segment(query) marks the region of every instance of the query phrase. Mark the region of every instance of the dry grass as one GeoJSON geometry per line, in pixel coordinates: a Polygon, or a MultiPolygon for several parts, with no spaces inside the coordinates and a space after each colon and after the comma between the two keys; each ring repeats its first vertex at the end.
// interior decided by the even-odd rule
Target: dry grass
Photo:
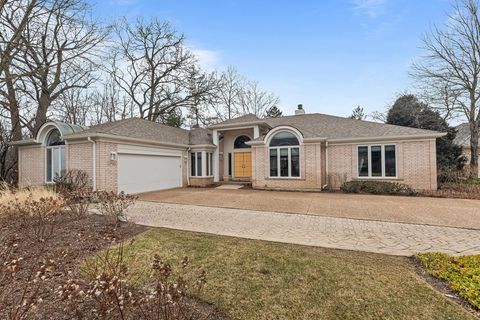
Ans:
{"type": "Polygon", "coordinates": [[[28,200],[38,201],[43,198],[52,198],[58,200],[61,198],[57,193],[50,189],[43,187],[32,187],[18,190],[6,190],[0,191],[0,205],[5,205],[12,201],[22,203],[26,202],[28,200]]]}
{"type": "Polygon", "coordinates": [[[204,268],[207,272],[207,286],[198,298],[213,304],[233,318],[242,320],[293,319],[475,319],[472,315],[434,290],[417,274],[415,266],[409,258],[340,250],[336,250],[266,242],[163,229],[152,229],[137,237],[131,246],[126,247],[125,258],[133,280],[147,283],[151,280],[146,276],[150,267],[149,257],[156,254],[173,264],[188,256],[192,266],[204,268]]]}

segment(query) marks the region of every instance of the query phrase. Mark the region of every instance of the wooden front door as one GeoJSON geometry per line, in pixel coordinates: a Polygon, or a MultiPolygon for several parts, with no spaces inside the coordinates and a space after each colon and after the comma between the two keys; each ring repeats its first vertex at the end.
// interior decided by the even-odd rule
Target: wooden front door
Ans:
{"type": "Polygon", "coordinates": [[[237,178],[251,178],[252,174],[252,168],[251,153],[249,152],[236,152],[234,158],[234,177],[237,178]]]}

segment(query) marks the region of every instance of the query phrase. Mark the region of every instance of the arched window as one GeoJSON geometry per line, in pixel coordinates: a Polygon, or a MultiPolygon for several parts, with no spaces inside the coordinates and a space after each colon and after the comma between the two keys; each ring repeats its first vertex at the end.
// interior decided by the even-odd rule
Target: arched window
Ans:
{"type": "Polygon", "coordinates": [[[53,129],[48,135],[46,141],[46,182],[49,183],[54,182],[56,178],[58,178],[65,174],[66,170],[66,151],[65,142],[61,139],[61,135],[58,129],[53,129]]]}
{"type": "Polygon", "coordinates": [[[248,145],[245,143],[251,140],[248,136],[242,135],[238,137],[237,137],[234,142],[234,148],[237,149],[241,149],[250,148],[252,147],[248,145]]]}
{"type": "Polygon", "coordinates": [[[278,133],[272,138],[270,142],[270,146],[295,146],[299,145],[299,142],[297,138],[293,133],[285,131],[283,131],[278,133]]]}
{"type": "Polygon", "coordinates": [[[63,145],[65,144],[63,140],[61,140],[61,136],[59,130],[57,129],[53,129],[49,134],[48,136],[46,145],[49,146],[54,146],[63,145]]]}
{"type": "Polygon", "coordinates": [[[270,177],[287,177],[296,178],[300,177],[300,163],[299,140],[293,133],[286,131],[281,131],[273,136],[269,143],[270,177]]]}

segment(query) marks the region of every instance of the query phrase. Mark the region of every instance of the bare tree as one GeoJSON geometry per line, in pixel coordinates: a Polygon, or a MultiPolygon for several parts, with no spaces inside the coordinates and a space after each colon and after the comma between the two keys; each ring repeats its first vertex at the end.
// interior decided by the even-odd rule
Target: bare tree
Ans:
{"type": "Polygon", "coordinates": [[[243,77],[239,75],[236,69],[230,66],[220,76],[218,84],[218,89],[213,107],[217,115],[218,121],[224,121],[238,116],[240,112],[240,98],[243,85],[245,81],[243,77]]]}
{"type": "Polygon", "coordinates": [[[9,143],[11,140],[12,131],[5,122],[0,120],[0,182],[4,181],[8,183],[14,183],[16,174],[15,170],[16,168],[16,158],[9,143]]]}
{"type": "Polygon", "coordinates": [[[0,0],[0,22],[1,20],[0,29],[0,77],[6,67],[6,66],[10,64],[16,51],[19,49],[21,36],[31,19],[38,14],[34,9],[39,7],[39,3],[44,1],[30,0],[25,1],[21,0],[16,1],[0,0]]]}
{"type": "Polygon", "coordinates": [[[189,74],[186,82],[187,92],[191,99],[185,102],[185,106],[189,107],[189,117],[193,122],[190,126],[198,127],[201,125],[209,125],[214,117],[211,113],[211,108],[209,107],[216,103],[216,98],[218,93],[219,83],[215,72],[205,73],[198,67],[193,64],[190,68],[189,74]]]}
{"type": "Polygon", "coordinates": [[[449,115],[459,112],[468,120],[471,135],[470,142],[471,153],[470,166],[472,176],[478,174],[478,151],[480,116],[479,108],[480,90],[480,22],[478,0],[460,0],[455,2],[452,14],[448,16],[449,20],[444,29],[434,27],[430,33],[426,35],[423,42],[426,54],[421,62],[414,64],[413,69],[413,76],[425,86],[435,89],[434,94],[446,103],[436,105],[449,115]]]}
{"type": "Polygon", "coordinates": [[[258,117],[263,117],[268,109],[278,104],[280,99],[275,95],[267,91],[261,89],[257,81],[249,81],[242,89],[240,95],[240,100],[241,110],[242,114],[254,114],[258,117]]]}
{"type": "Polygon", "coordinates": [[[25,48],[18,68],[30,74],[24,81],[26,88],[25,92],[36,105],[32,118],[25,124],[34,135],[47,119],[47,116],[51,103],[71,89],[87,89],[95,80],[95,72],[97,68],[97,59],[100,53],[99,46],[105,40],[107,35],[106,30],[101,27],[97,21],[91,19],[89,6],[81,0],[56,0],[51,7],[45,7],[45,14],[39,19],[32,20],[22,34],[22,40],[25,48]]]}
{"type": "Polygon", "coordinates": [[[132,26],[125,18],[117,23],[114,28],[119,47],[115,52],[114,59],[119,60],[112,72],[118,84],[125,92],[138,109],[140,117],[153,121],[157,121],[161,115],[174,108],[187,105],[195,93],[189,92],[186,88],[190,69],[196,62],[194,57],[184,44],[184,36],[177,33],[170,24],[154,18],[148,22],[139,19],[132,26]]]}

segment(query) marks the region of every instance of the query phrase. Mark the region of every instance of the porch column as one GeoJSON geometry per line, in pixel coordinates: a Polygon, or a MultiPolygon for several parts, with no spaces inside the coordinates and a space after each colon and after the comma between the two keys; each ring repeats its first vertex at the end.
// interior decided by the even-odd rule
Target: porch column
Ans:
{"type": "Polygon", "coordinates": [[[257,139],[260,135],[259,128],[259,126],[254,126],[254,135],[253,139],[257,139]]]}
{"type": "Polygon", "coordinates": [[[213,170],[214,182],[216,182],[220,181],[219,176],[219,159],[220,161],[219,152],[219,134],[217,129],[214,129],[212,134],[213,136],[213,143],[216,147],[216,148],[213,155],[213,170]]]}

